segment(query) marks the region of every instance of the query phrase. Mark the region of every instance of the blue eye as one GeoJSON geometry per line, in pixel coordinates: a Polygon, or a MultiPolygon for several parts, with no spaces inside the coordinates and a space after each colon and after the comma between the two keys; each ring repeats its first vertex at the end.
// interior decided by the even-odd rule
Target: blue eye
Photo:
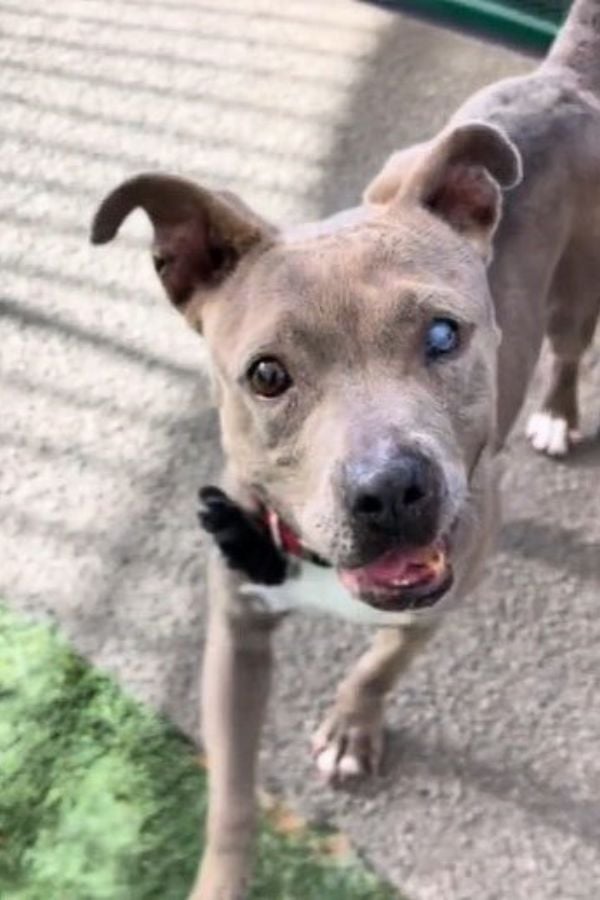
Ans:
{"type": "Polygon", "coordinates": [[[426,356],[429,361],[434,361],[455,351],[459,347],[460,341],[459,326],[457,322],[448,318],[437,318],[432,320],[426,332],[425,343],[426,356]]]}

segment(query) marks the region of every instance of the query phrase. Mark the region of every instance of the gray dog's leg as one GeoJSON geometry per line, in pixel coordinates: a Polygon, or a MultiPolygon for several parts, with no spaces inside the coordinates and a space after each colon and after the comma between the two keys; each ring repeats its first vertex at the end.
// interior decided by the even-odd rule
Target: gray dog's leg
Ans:
{"type": "Polygon", "coordinates": [[[203,729],[209,767],[209,805],[206,832],[206,848],[197,884],[192,894],[193,900],[242,900],[246,896],[256,820],[255,769],[260,735],[270,684],[272,619],[258,618],[231,610],[232,604],[223,594],[230,576],[222,571],[222,563],[214,562],[210,579],[212,608],[206,643],[203,679],[203,729]]]}
{"type": "Polygon", "coordinates": [[[336,702],[313,738],[313,750],[319,770],[331,782],[371,773],[378,769],[383,749],[383,716],[385,699],[397,680],[435,631],[435,626],[430,627],[390,628],[378,632],[373,643],[339,687],[336,702]]]}
{"type": "Polygon", "coordinates": [[[593,339],[600,309],[600,292],[597,285],[600,271],[595,254],[567,253],[559,265],[550,295],[547,333],[551,354],[551,375],[541,409],[530,418],[527,430],[534,449],[555,456],[562,456],[568,452],[570,444],[579,440],[579,414],[577,392],[581,358],[593,339]],[[593,261],[585,266],[584,261],[591,257],[593,261]]]}

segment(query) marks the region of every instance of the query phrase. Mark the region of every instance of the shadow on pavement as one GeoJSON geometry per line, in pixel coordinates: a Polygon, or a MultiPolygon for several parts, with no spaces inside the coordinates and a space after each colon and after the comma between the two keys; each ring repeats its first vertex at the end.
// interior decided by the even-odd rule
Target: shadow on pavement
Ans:
{"type": "Polygon", "coordinates": [[[433,747],[406,735],[401,731],[392,731],[390,735],[389,745],[387,749],[386,778],[412,779],[422,775],[434,775],[442,778],[457,777],[472,785],[479,791],[486,793],[503,802],[513,803],[542,820],[545,825],[550,825],[566,836],[574,835],[594,848],[600,847],[600,832],[598,828],[598,804],[595,798],[586,799],[574,797],[568,786],[561,788],[544,782],[538,778],[532,768],[505,765],[499,760],[496,766],[476,758],[473,754],[441,742],[433,747]]]}

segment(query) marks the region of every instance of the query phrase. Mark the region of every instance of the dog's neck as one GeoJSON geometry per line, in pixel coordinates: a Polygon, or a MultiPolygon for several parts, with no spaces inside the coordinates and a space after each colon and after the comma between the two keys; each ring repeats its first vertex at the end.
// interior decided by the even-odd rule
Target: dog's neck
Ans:
{"type": "Polygon", "coordinates": [[[266,508],[264,512],[264,519],[274,542],[279,549],[285,554],[322,567],[330,567],[330,564],[303,544],[299,537],[287,523],[272,509],[266,508]]]}

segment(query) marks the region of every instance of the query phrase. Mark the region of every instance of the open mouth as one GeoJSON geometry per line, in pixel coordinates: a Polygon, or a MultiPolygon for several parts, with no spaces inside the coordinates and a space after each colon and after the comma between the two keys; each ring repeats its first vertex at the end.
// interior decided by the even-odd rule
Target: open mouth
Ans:
{"type": "Polygon", "coordinates": [[[338,575],[342,583],[353,596],[378,609],[395,612],[428,608],[432,606],[446,594],[453,582],[453,574],[449,556],[449,548],[447,539],[440,539],[425,547],[419,548],[390,550],[366,566],[338,570],[338,575]]]}
{"type": "MultiPolygon", "coordinates": [[[[344,588],[357,599],[379,610],[390,612],[424,609],[431,607],[445,595],[453,584],[453,570],[450,560],[450,539],[447,535],[424,547],[395,549],[387,551],[367,565],[349,568],[337,568],[337,574],[344,588]]],[[[330,566],[329,562],[307,549],[296,535],[274,511],[268,511],[266,519],[269,530],[277,546],[289,554],[321,566],[330,566]]],[[[454,526],[448,534],[453,534],[454,526]]]]}

